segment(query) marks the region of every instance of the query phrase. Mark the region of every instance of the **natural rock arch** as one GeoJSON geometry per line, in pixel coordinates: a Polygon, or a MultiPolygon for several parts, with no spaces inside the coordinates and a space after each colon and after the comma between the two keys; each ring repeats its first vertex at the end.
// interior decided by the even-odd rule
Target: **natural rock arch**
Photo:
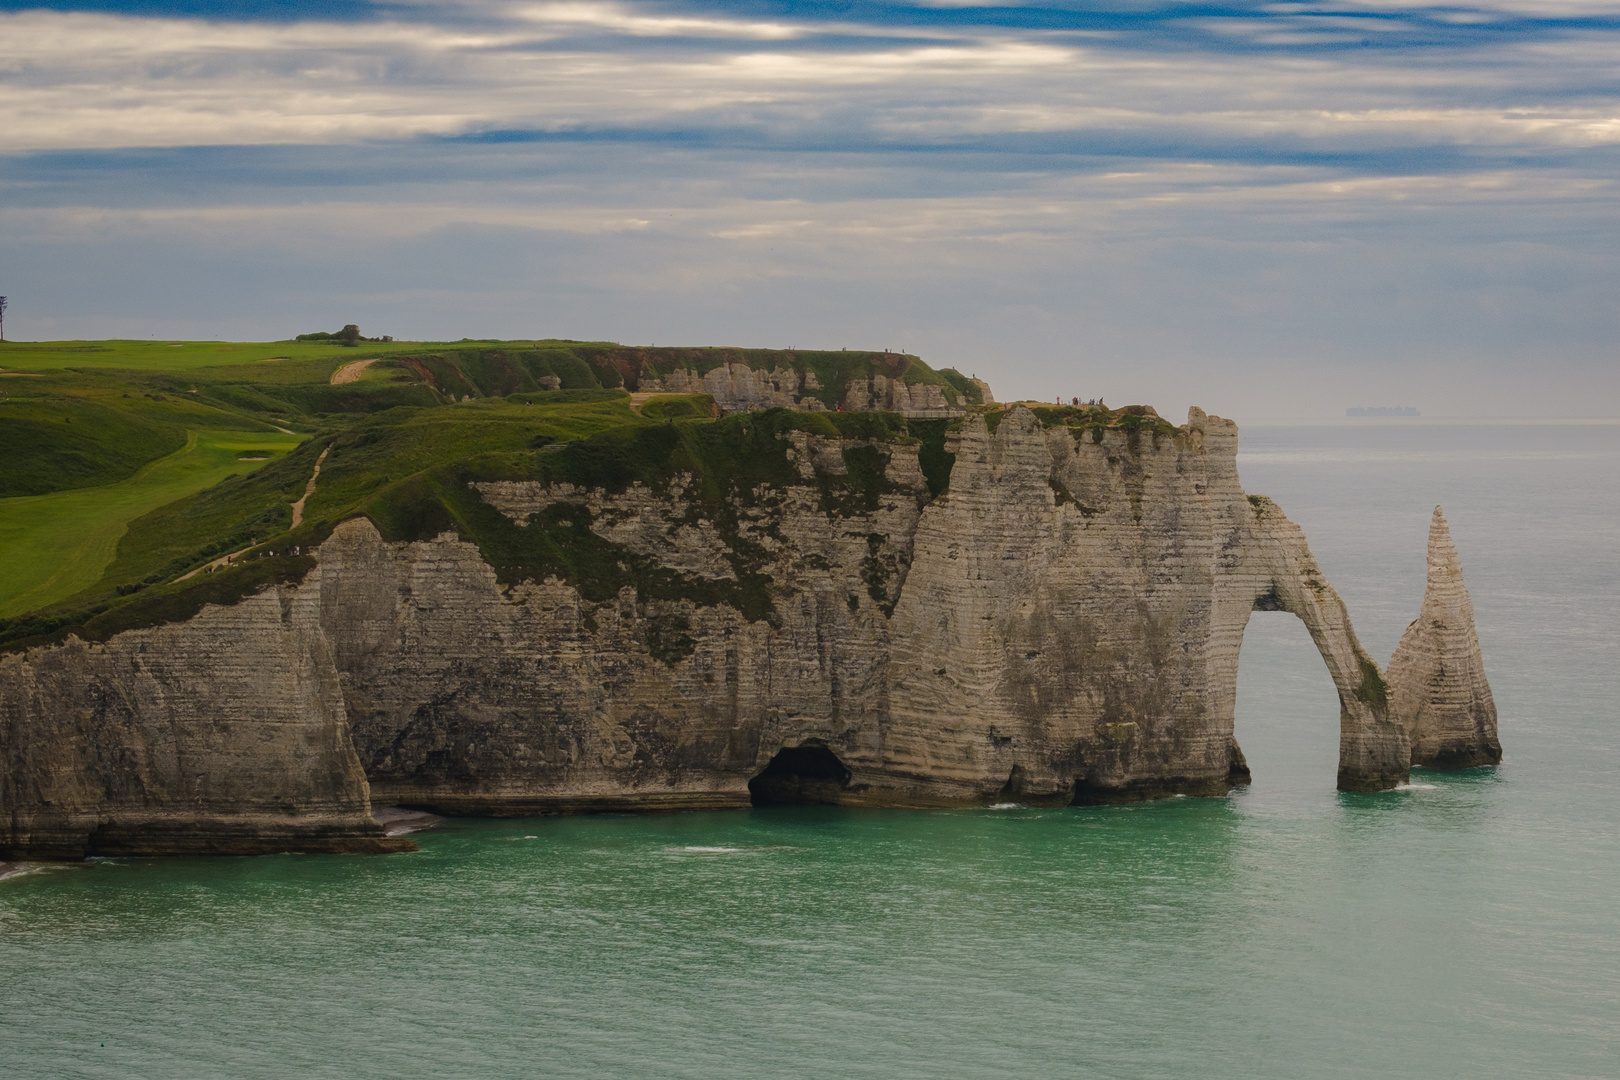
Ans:
{"type": "MultiPolygon", "coordinates": [[[[1249,598],[1235,628],[1238,645],[1253,610],[1280,610],[1297,616],[1304,624],[1334,684],[1340,704],[1340,756],[1337,787],[1344,791],[1379,791],[1407,780],[1411,758],[1410,740],[1403,725],[1391,716],[1388,687],[1378,663],[1366,652],[1355,633],[1343,601],[1323,575],[1299,527],[1287,519],[1269,498],[1249,497],[1255,518],[1248,546],[1258,570],[1248,585],[1239,587],[1236,599],[1249,598]]],[[[1233,664],[1233,693],[1236,669],[1233,664]]]]}

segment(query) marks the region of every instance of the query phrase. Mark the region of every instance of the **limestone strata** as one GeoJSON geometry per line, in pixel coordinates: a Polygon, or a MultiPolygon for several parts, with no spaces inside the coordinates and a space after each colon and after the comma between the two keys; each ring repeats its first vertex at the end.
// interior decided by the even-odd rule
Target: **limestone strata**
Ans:
{"type": "MultiPolygon", "coordinates": [[[[745,804],[749,785],[783,748],[824,747],[843,776],[811,785],[823,800],[880,805],[956,805],[1010,797],[1028,801],[1110,801],[1180,792],[1217,793],[1248,776],[1232,727],[1238,649],[1252,609],[1288,609],[1307,622],[1341,696],[1342,787],[1364,791],[1403,781],[1410,747],[1386,712],[1379,669],[1357,642],[1342,603],[1322,577],[1298,529],[1268,500],[1247,497],[1237,481],[1235,425],[1197,412],[1175,435],[1045,429],[1021,407],[990,432],[983,418],[969,418],[957,439],[949,492],[931,503],[912,448],[887,447],[886,475],[895,489],[871,509],[827,511],[816,478],[842,474],[849,443],[793,432],[791,453],[803,481],[739,511],[743,537],[770,553],[776,616],[751,623],[730,607],[647,601],[630,591],[595,605],[559,579],[502,589],[472,545],[448,536],[423,544],[387,546],[364,521],[345,525],[322,550],[323,617],[343,680],[357,747],[380,798],[459,811],[501,812],[745,804]],[[673,658],[660,643],[675,625],[690,652],[673,658]]],[[[693,576],[716,580],[732,573],[723,537],[691,514],[685,477],[659,492],[636,486],[621,495],[531,484],[487,485],[484,496],[519,522],[558,499],[587,506],[597,535],[693,576]]]]}
{"type": "MultiPolygon", "coordinates": [[[[812,483],[792,486],[739,512],[739,538],[770,553],[776,608],[773,619],[750,622],[735,607],[640,599],[631,588],[605,603],[587,603],[573,586],[554,579],[502,588],[473,545],[447,535],[430,542],[388,546],[364,519],[346,523],[322,548],[321,605],[342,679],[355,741],[378,800],[492,814],[748,805],[748,782],[780,747],[816,738],[844,745],[881,725],[893,598],[902,592],[926,489],[914,447],[884,447],[893,490],[871,506],[828,513],[812,483]]],[[[686,477],[660,492],[637,486],[618,496],[568,489],[557,494],[590,507],[594,529],[605,538],[703,579],[733,576],[727,546],[710,523],[686,524],[686,477]]],[[[838,458],[837,447],[806,437],[799,465],[814,478],[813,458],[838,458]]],[[[507,488],[500,497],[516,519],[542,496],[507,488]]]]}
{"type": "MultiPolygon", "coordinates": [[[[679,367],[662,374],[648,367],[639,375],[638,390],[650,393],[703,393],[711,395],[722,412],[731,413],[779,407],[818,412],[828,408],[818,396],[805,392],[823,389],[813,372],[800,373],[789,367],[779,367],[768,371],[753,369],[742,363],[724,363],[700,375],[696,371],[679,367]]],[[[964,409],[951,403],[941,386],[930,384],[910,384],[877,373],[869,378],[855,379],[848,385],[842,407],[852,411],[876,410],[897,412],[909,418],[949,418],[963,415],[964,409]]],[[[986,403],[994,400],[987,383],[974,379],[986,403]]]]}
{"type": "Polygon", "coordinates": [[[300,587],[272,589],[229,608],[210,607],[188,622],[120,634],[104,645],[79,642],[0,657],[0,855],[64,858],[94,854],[249,853],[280,851],[372,852],[411,849],[410,841],[390,840],[370,817],[368,785],[350,737],[336,668],[317,616],[318,585],[312,580],[300,587]]]}
{"type": "MultiPolygon", "coordinates": [[[[952,406],[940,386],[929,384],[908,384],[877,373],[869,379],[852,380],[847,389],[844,408],[855,411],[872,410],[897,412],[909,418],[946,418],[962,415],[963,410],[952,406]]],[[[986,401],[993,401],[984,384],[980,383],[986,401]]]]}
{"type": "Polygon", "coordinates": [[[1341,786],[1357,790],[1389,787],[1406,777],[1406,741],[1361,685],[1378,667],[1360,646],[1338,597],[1322,578],[1299,530],[1267,500],[1246,498],[1236,478],[1236,425],[1195,411],[1174,437],[1108,430],[1099,441],[1076,429],[1043,430],[1021,407],[1005,418],[992,436],[976,418],[964,426],[949,492],[922,517],[907,590],[896,611],[884,756],[885,773],[934,798],[1108,801],[1180,792],[1212,794],[1248,776],[1232,732],[1238,650],[1251,610],[1286,609],[1304,620],[1330,668],[1341,702],[1341,786]]]}
{"type": "MultiPolygon", "coordinates": [[[[843,474],[851,442],[792,432],[790,453],[802,482],[738,507],[740,537],[769,553],[775,615],[751,622],[730,606],[647,600],[629,590],[594,604],[559,579],[503,587],[472,545],[450,535],[412,545],[385,545],[366,521],[343,525],[321,550],[322,621],[332,642],[357,747],[379,799],[485,814],[747,804],[750,784],[784,748],[822,749],[836,761],[822,777],[793,776],[778,786],[825,801],[878,805],[962,805],[1004,798],[1068,803],[1222,791],[1248,777],[1232,728],[1238,651],[1251,610],[1287,609],[1305,620],[1340,691],[1342,787],[1372,791],[1404,780],[1410,747],[1386,712],[1379,668],[1358,644],[1341,601],[1322,577],[1299,530],[1268,500],[1248,497],[1237,482],[1235,424],[1195,412],[1175,435],[1043,429],[1026,409],[1014,409],[992,434],[981,417],[968,419],[952,447],[957,456],[948,493],[930,503],[913,447],[884,447],[890,491],[870,507],[827,507],[818,480],[843,474]]],[[[733,573],[725,537],[693,511],[686,476],[657,491],[636,485],[620,495],[533,482],[482,485],[483,496],[520,523],[556,500],[587,507],[596,534],[695,578],[718,581],[733,573]]]]}
{"type": "Polygon", "coordinates": [[[1067,804],[1223,792],[1249,775],[1232,733],[1238,654],[1251,611],[1288,610],[1304,620],[1339,691],[1342,789],[1375,791],[1404,781],[1414,750],[1400,716],[1411,716],[1423,761],[1440,760],[1464,712],[1489,701],[1450,542],[1431,548],[1431,587],[1420,634],[1396,656],[1396,705],[1298,530],[1270,500],[1244,493],[1237,477],[1237,426],[1194,409],[1182,428],[1048,428],[1017,406],[991,431],[984,417],[968,417],[948,447],[956,456],[947,491],[931,500],[915,446],[785,434],[792,481],[731,494],[718,514],[693,476],[617,492],[512,480],[478,485],[481,496],[524,529],[546,529],[544,510],[563,501],[599,538],[689,584],[660,596],[716,597],[744,571],[769,576],[769,611],[749,617],[727,602],[591,592],[557,577],[503,584],[474,544],[451,533],[418,543],[387,543],[363,517],[337,527],[305,580],[175,625],[0,658],[0,709],[5,755],[0,810],[11,826],[0,855],[132,850],[376,849],[384,843],[366,814],[368,795],[382,803],[491,814],[735,806],[788,799],[889,806],[967,805],[1006,799],[1067,804]]]}
{"type": "Polygon", "coordinates": [[[1420,615],[1406,630],[1388,667],[1392,710],[1410,732],[1413,764],[1440,769],[1456,769],[1498,764],[1502,754],[1497,732],[1497,713],[1485,672],[1474,623],[1472,603],[1442,509],[1434,508],[1428,543],[1426,591],[1420,615]]]}
{"type": "Polygon", "coordinates": [[[742,363],[721,364],[700,376],[690,369],[676,368],[661,377],[649,369],[640,378],[639,387],[643,392],[704,393],[711,395],[722,410],[729,413],[777,407],[816,409],[825,407],[816,398],[801,399],[801,391],[805,388],[797,371],[783,366],[770,371],[755,370],[742,363]]]}

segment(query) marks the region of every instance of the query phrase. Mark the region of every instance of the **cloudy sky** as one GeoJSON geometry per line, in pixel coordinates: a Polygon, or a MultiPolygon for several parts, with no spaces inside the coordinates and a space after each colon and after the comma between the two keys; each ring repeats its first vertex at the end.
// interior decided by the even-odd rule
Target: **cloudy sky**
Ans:
{"type": "Polygon", "coordinates": [[[1491,0],[1431,7],[1391,3],[919,2],[725,2],[248,0],[31,4],[0,1],[0,290],[11,297],[8,337],[279,338],[350,322],[401,338],[553,336],[638,343],[901,348],[988,378],[1002,396],[1103,395],[1179,413],[1190,402],[1233,417],[1331,416],[1354,404],[1413,404],[1433,416],[1620,415],[1620,0],[1491,0]]]}

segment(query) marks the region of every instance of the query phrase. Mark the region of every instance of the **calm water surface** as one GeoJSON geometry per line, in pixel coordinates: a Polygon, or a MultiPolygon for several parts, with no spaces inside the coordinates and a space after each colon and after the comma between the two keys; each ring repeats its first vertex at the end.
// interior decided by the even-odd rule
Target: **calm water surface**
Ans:
{"type": "Polygon", "coordinates": [[[1421,601],[1428,511],[1444,502],[1474,598],[1508,761],[1497,771],[1415,775],[1412,789],[1372,797],[1335,794],[1336,699],[1301,624],[1282,613],[1257,613],[1245,638],[1237,723],[1256,783],[1228,800],[1181,799],[1127,808],[910,813],[827,809],[453,823],[409,856],[106,861],[0,881],[0,1068],[7,1077],[782,1077],[1614,1077],[1620,1074],[1620,757],[1616,749],[1620,432],[1617,426],[1385,426],[1245,429],[1240,463],[1247,490],[1272,495],[1303,526],[1372,653],[1386,659],[1421,601]]]}

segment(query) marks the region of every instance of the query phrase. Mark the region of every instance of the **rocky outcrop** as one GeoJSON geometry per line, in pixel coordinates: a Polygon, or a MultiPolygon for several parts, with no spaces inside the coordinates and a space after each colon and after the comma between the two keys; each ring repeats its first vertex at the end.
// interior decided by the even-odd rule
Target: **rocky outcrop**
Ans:
{"type": "Polygon", "coordinates": [[[1439,769],[1460,769],[1500,763],[1502,752],[1498,738],[1496,708],[1486,676],[1474,624],[1472,603],[1442,509],[1434,508],[1428,543],[1426,591],[1420,615],[1406,630],[1391,661],[1388,675],[1392,711],[1411,734],[1412,764],[1439,769]]]}
{"type": "Polygon", "coordinates": [[[741,363],[725,363],[699,375],[693,370],[677,367],[662,376],[650,371],[643,373],[639,382],[640,391],[656,393],[702,393],[711,395],[721,410],[730,413],[778,407],[813,410],[825,407],[814,397],[800,399],[803,381],[797,371],[787,367],[779,367],[772,370],[757,370],[741,363]]]}
{"type": "Polygon", "coordinates": [[[232,607],[210,607],[188,622],[123,633],[102,645],[79,642],[0,657],[0,854],[47,859],[122,854],[254,853],[280,851],[374,852],[411,849],[411,842],[387,838],[370,816],[368,785],[350,736],[337,671],[317,616],[316,570],[304,586],[269,590],[232,607]]]}
{"type": "Polygon", "coordinates": [[[720,505],[691,474],[615,492],[557,482],[494,480],[475,487],[513,534],[595,544],[601,560],[654,567],[661,588],[599,587],[551,573],[503,580],[474,543],[455,534],[391,544],[363,517],[337,526],[305,579],[179,624],[0,658],[0,717],[5,737],[0,809],[11,830],[0,851],[20,856],[112,850],[379,849],[367,799],[456,813],[507,814],[739,806],[796,800],[891,806],[969,805],[1002,800],[1067,804],[1223,792],[1249,778],[1233,729],[1238,653],[1251,611],[1286,610],[1303,619],[1339,692],[1342,789],[1376,791],[1404,781],[1410,763],[1456,759],[1465,716],[1477,743],[1489,704],[1466,598],[1441,519],[1431,550],[1430,596],[1385,682],[1296,526],[1269,499],[1244,493],[1237,477],[1237,426],[1195,409],[1178,429],[1144,413],[1132,425],[1044,426],[1018,406],[995,425],[971,415],[945,448],[955,456],[947,490],[931,499],[916,445],[787,432],[775,443],[788,478],[729,493],[720,505]],[[748,605],[731,601],[749,581],[766,590],[748,605]]]}
{"type": "MultiPolygon", "coordinates": [[[[824,389],[813,371],[800,372],[784,365],[766,371],[738,362],[721,363],[700,375],[695,369],[676,367],[662,373],[648,366],[642,369],[636,386],[643,393],[701,393],[711,395],[722,412],[732,413],[782,407],[805,411],[822,411],[829,407],[818,394],[806,392],[824,389]]],[[[840,407],[851,411],[891,411],[913,419],[948,418],[962,416],[965,410],[948,398],[943,387],[932,383],[910,383],[880,373],[849,380],[840,407]]],[[[986,403],[994,400],[987,382],[972,380],[986,403]]]]}
{"type": "MultiPolygon", "coordinates": [[[[963,415],[963,410],[955,406],[946,398],[943,388],[937,385],[921,383],[910,384],[875,373],[871,378],[852,380],[847,389],[844,408],[856,411],[873,410],[897,412],[908,418],[945,418],[963,415]]],[[[980,392],[987,393],[987,385],[980,392]]],[[[991,396],[984,399],[994,401],[991,396]]]]}

